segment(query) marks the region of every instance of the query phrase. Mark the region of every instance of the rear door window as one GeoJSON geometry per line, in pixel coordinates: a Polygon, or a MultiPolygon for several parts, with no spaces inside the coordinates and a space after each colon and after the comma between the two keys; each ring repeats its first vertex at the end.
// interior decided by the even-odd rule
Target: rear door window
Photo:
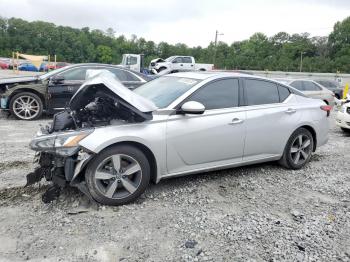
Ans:
{"type": "Polygon", "coordinates": [[[116,68],[105,68],[114,74],[121,82],[136,81],[140,81],[140,79],[130,72],[128,72],[128,71],[116,68]]]}
{"type": "Polygon", "coordinates": [[[297,90],[304,91],[303,85],[302,81],[292,81],[294,82],[290,83],[290,87],[291,86],[297,89],[297,90]]]}
{"type": "Polygon", "coordinates": [[[277,85],[278,84],[262,80],[248,79],[246,80],[245,81],[245,93],[248,105],[255,105],[268,104],[279,103],[280,101],[277,85]]]}
{"type": "Polygon", "coordinates": [[[183,62],[184,63],[192,63],[192,59],[189,57],[184,57],[182,58],[183,62]]]}
{"type": "Polygon", "coordinates": [[[303,81],[304,89],[306,91],[319,91],[322,89],[318,87],[315,83],[308,81],[303,81]]]}

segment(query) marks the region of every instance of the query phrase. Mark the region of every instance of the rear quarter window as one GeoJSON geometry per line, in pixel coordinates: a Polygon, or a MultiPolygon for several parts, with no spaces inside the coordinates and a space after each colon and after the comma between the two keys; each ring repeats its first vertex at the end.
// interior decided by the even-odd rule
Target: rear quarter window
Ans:
{"type": "Polygon", "coordinates": [[[290,94],[290,90],[286,87],[279,85],[278,84],[278,89],[280,100],[280,102],[282,102],[286,100],[290,94]]]}

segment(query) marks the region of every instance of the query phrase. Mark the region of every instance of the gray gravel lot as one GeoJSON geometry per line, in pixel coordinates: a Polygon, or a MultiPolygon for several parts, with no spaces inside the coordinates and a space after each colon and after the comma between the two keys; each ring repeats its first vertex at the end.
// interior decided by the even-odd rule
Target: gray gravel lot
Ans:
{"type": "Polygon", "coordinates": [[[136,203],[119,207],[110,207],[86,208],[86,199],[75,189],[68,190],[56,201],[50,204],[43,204],[40,199],[47,186],[44,182],[38,186],[23,188],[25,176],[33,167],[31,162],[33,154],[28,147],[28,142],[40,125],[47,123],[50,119],[28,122],[7,119],[3,113],[0,119],[0,255],[2,261],[223,261],[350,261],[350,164],[349,137],[334,125],[334,118],[330,119],[332,125],[329,143],[316,151],[309,166],[299,171],[286,170],[273,163],[232,169],[166,180],[157,185],[152,185],[136,203]],[[72,214],[79,211],[88,211],[84,213],[72,214]]]}

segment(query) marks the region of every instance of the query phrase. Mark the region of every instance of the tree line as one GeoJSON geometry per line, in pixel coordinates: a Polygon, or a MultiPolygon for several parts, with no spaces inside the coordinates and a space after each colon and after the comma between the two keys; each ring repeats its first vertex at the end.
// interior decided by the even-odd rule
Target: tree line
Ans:
{"type": "Polygon", "coordinates": [[[117,64],[121,62],[122,54],[127,53],[141,53],[145,55],[146,66],[153,59],[159,57],[165,58],[174,55],[192,55],[199,63],[212,63],[216,52],[215,67],[222,69],[253,70],[264,70],[299,71],[301,56],[303,56],[303,71],[316,72],[333,72],[350,73],[350,17],[335,24],[332,32],[327,36],[320,36],[312,37],[307,33],[295,34],[291,35],[285,32],[280,32],[270,38],[262,33],[255,33],[249,39],[228,44],[223,42],[218,42],[217,46],[212,42],[206,47],[190,47],[181,43],[173,45],[165,42],[157,43],[133,36],[129,39],[122,35],[116,36],[114,30],[110,28],[105,31],[92,29],[85,27],[80,29],[64,26],[56,26],[55,24],[41,21],[30,22],[16,18],[7,19],[0,16],[0,57],[11,57],[14,50],[23,53],[42,55],[56,54],[58,61],[63,61],[75,63],[91,62],[110,63],[117,64]]]}

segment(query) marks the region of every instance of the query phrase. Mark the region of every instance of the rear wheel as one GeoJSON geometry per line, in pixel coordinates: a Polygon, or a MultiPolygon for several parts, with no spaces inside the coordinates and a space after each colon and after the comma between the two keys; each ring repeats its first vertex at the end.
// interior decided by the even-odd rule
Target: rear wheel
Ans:
{"type": "Polygon", "coordinates": [[[13,96],[10,102],[10,106],[9,107],[10,111],[17,119],[26,120],[33,120],[37,119],[42,115],[43,109],[43,103],[39,96],[33,93],[29,92],[22,92],[13,96]]]}
{"type": "Polygon", "coordinates": [[[148,185],[150,180],[150,165],[145,155],[139,149],[132,146],[124,145],[120,145],[108,149],[102,152],[88,165],[85,176],[89,190],[94,199],[99,202],[106,205],[119,205],[128,203],[133,201],[139,197],[144,192],[148,185]]]}
{"type": "Polygon", "coordinates": [[[304,128],[300,128],[293,133],[289,139],[285,148],[284,153],[282,157],[279,162],[283,166],[289,169],[299,169],[306,165],[309,161],[313,150],[314,142],[312,135],[308,130],[304,128]]]}

